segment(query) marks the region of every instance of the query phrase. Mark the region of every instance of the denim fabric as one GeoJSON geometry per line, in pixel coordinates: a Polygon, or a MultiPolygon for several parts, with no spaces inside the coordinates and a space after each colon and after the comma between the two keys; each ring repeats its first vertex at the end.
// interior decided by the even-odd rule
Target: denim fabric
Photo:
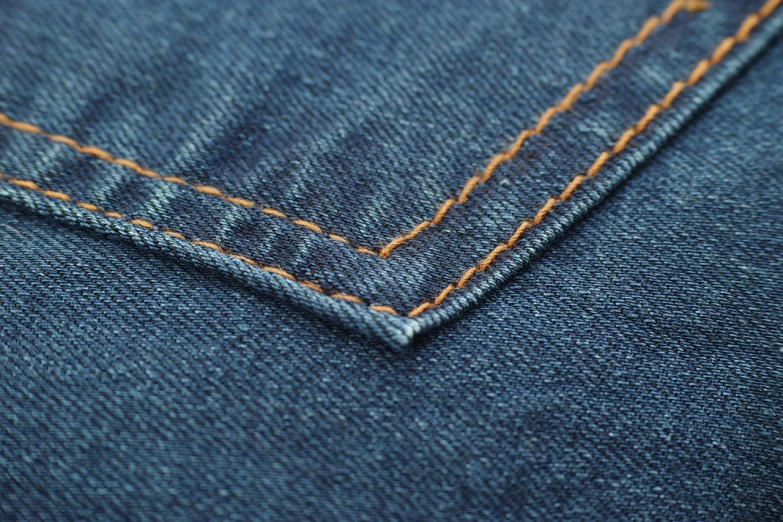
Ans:
{"type": "Polygon", "coordinates": [[[760,19],[746,41],[739,42],[588,181],[460,290],[416,317],[394,316],[366,305],[391,303],[402,310],[429,299],[485,255],[616,140],[656,101],[766,2],[714,1],[706,11],[682,10],[648,36],[459,205],[385,258],[355,251],[358,244],[376,248],[410,230],[563,95],[667,3],[666,2],[464,2],[435,7],[392,3],[240,2],[229,7],[201,2],[2,3],[0,42],[0,227],[0,520],[619,520],[782,520],[783,516],[783,49],[778,11],[760,19]],[[286,219],[177,182],[138,173],[142,167],[276,207],[286,219]],[[362,293],[364,305],[329,296],[284,277],[289,272],[329,290],[362,293]],[[119,165],[56,134],[139,163],[119,165]],[[272,273],[232,256],[232,252],[284,271],[272,273]],[[175,229],[204,245],[162,233],[175,229]],[[325,234],[294,222],[319,223],[325,234]],[[327,237],[334,230],[350,244],[327,237]]]}
{"type": "Polygon", "coordinates": [[[783,112],[783,44],[778,42],[703,110],[694,121],[540,258],[471,312],[397,353],[316,319],[308,312],[212,268],[119,241],[111,234],[66,225],[5,201],[0,207],[0,362],[0,512],[6,520],[774,520],[783,519],[783,261],[783,142],[779,136],[783,112]]]}
{"type": "Polygon", "coordinates": [[[670,3],[597,0],[586,2],[457,2],[427,6],[397,2],[237,2],[230,7],[208,2],[85,2],[54,7],[48,2],[8,3],[1,18],[0,87],[0,165],[5,176],[27,185],[0,183],[0,196],[68,221],[98,229],[232,276],[326,318],[399,347],[462,313],[539,255],[550,242],[652,154],[767,45],[783,24],[771,1],[715,1],[706,9],[681,9],[666,23],[659,23],[535,137],[433,225],[383,257],[371,254],[429,221],[444,202],[459,195],[465,183],[560,100],[603,60],[611,60],[621,42],[636,35],[651,16],[662,16],[670,3]],[[735,39],[730,49],[591,178],[486,266],[482,261],[590,165],[697,66],[762,10],[748,38],[735,39]]]}
{"type": "Polygon", "coordinates": [[[783,176],[783,148],[775,129],[783,116],[782,45],[778,44],[667,147],[539,260],[476,310],[402,353],[388,352],[226,277],[83,229],[67,227],[5,203],[0,213],[2,325],[2,443],[0,447],[3,515],[9,520],[175,520],[779,520],[783,514],[783,423],[779,414],[783,398],[783,176]]]}

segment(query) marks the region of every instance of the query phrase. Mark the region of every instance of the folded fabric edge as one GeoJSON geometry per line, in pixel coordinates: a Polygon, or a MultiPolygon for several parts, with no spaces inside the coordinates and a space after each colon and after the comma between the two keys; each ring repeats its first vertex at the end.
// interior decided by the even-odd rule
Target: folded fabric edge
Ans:
{"type": "Polygon", "coordinates": [[[251,288],[274,296],[278,295],[292,304],[324,320],[381,342],[395,350],[408,346],[419,333],[420,325],[409,319],[375,311],[364,305],[360,305],[314,292],[299,283],[260,269],[211,249],[122,220],[81,208],[70,202],[63,201],[7,183],[0,183],[0,198],[14,203],[61,222],[109,234],[165,256],[171,256],[223,274],[239,281],[251,288]]]}
{"type": "Polygon", "coordinates": [[[606,198],[637,169],[659,152],[695,117],[714,99],[728,88],[731,81],[751,65],[754,60],[780,36],[783,29],[783,10],[778,10],[756,29],[747,41],[737,46],[727,58],[710,71],[709,76],[683,94],[678,103],[650,125],[631,149],[607,161],[600,174],[590,179],[580,187],[580,192],[563,204],[561,208],[550,213],[547,220],[532,229],[511,249],[503,253],[504,259],[498,259],[480,278],[476,278],[473,286],[456,297],[413,318],[419,326],[415,331],[416,336],[444,325],[482,302],[490,294],[541,256],[578,221],[585,217],[588,212],[606,198]]]}

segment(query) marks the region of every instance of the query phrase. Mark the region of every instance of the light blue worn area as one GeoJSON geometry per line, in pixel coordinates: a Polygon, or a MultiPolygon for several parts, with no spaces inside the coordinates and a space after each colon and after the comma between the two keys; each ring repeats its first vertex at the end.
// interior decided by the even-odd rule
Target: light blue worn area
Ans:
{"type": "Polygon", "coordinates": [[[688,89],[571,198],[455,292],[443,294],[581,172],[655,104],[763,3],[716,1],[700,12],[681,11],[653,30],[549,125],[441,220],[383,258],[356,251],[365,248],[376,251],[431,217],[444,201],[457,196],[466,182],[598,65],[613,56],[620,42],[637,34],[644,21],[665,11],[667,2],[505,2],[500,0],[424,5],[399,2],[284,1],[219,4],[200,2],[90,2],[53,8],[46,2],[10,2],[1,17],[0,111],[13,120],[37,125],[48,137],[20,124],[0,124],[0,172],[40,188],[2,183],[0,195],[42,213],[128,239],[141,246],[219,272],[342,326],[401,347],[474,306],[544,251],[550,243],[663,146],[765,48],[783,25],[783,15],[775,12],[688,89]],[[80,201],[125,217],[125,222],[73,205],[80,201]],[[437,300],[438,304],[410,320],[407,314],[437,300]],[[69,202],[42,194],[45,189],[67,194],[69,202]],[[54,134],[99,148],[85,150],[54,134]],[[245,258],[279,273],[265,271],[238,260],[245,258]],[[224,256],[203,242],[242,257],[224,256]],[[127,222],[153,223],[157,231],[127,222]],[[171,230],[188,241],[159,234],[171,230]]]}
{"type": "Polygon", "coordinates": [[[175,240],[85,214],[55,215],[67,206],[42,206],[47,199],[2,187],[3,195],[23,203],[0,202],[0,518],[11,520],[476,520],[754,520],[783,519],[783,385],[783,74],[783,46],[779,39],[743,71],[730,64],[681,105],[677,115],[650,129],[650,138],[613,166],[557,224],[563,227],[581,212],[589,214],[556,241],[540,232],[526,248],[538,258],[512,278],[510,272],[526,260],[508,256],[509,283],[485,282],[483,303],[397,352],[367,338],[360,318],[351,329],[332,327],[301,305],[279,298],[293,293],[205,250],[175,247],[175,240]],[[666,140],[688,118],[689,125],[666,140]],[[611,188],[613,196],[595,204],[611,188]]]}

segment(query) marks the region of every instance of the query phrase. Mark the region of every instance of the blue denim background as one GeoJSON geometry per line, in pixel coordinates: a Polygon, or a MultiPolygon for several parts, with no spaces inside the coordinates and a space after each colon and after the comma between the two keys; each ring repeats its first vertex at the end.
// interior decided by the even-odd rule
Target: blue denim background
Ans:
{"type": "MultiPolygon", "coordinates": [[[[0,520],[780,520],[783,516],[783,135],[782,16],[769,18],[580,192],[461,294],[413,320],[330,298],[216,252],[0,180],[0,520]]],[[[439,6],[392,3],[241,2],[228,7],[202,2],[0,2],[0,112],[134,159],[168,175],[181,175],[256,199],[375,247],[413,226],[604,58],[666,2],[454,2],[439,6]]],[[[0,172],[229,247],[303,276],[404,308],[430,297],[483,256],[613,141],[762,2],[714,1],[706,12],[681,13],[639,47],[446,219],[384,260],[362,254],[295,224],[109,164],[36,135],[0,126],[0,172]]]]}
{"type": "Polygon", "coordinates": [[[783,119],[783,45],[779,41],[659,153],[533,264],[461,319],[417,341],[407,352],[394,352],[330,326],[230,276],[118,240],[109,234],[68,226],[6,202],[0,208],[0,315],[0,403],[0,511],[6,519],[139,520],[779,520],[783,513],[783,421],[779,412],[783,398],[783,176],[780,124],[783,119]]]}
{"type": "MultiPolygon", "coordinates": [[[[229,8],[200,2],[86,2],[53,8],[49,2],[9,2],[0,24],[4,45],[0,56],[0,112],[136,161],[165,175],[180,176],[280,209],[293,218],[309,219],[357,244],[376,248],[426,219],[476,171],[615,50],[620,41],[634,35],[647,17],[662,12],[668,2],[452,2],[438,7],[384,2],[240,2],[229,8]]],[[[715,1],[705,12],[680,12],[668,26],[659,28],[561,116],[440,223],[398,249],[387,259],[376,258],[290,222],[177,184],[152,179],[35,135],[0,126],[0,166],[5,174],[133,218],[139,218],[279,268],[331,291],[359,296],[368,304],[390,305],[403,314],[437,295],[500,243],[608,147],[678,80],[682,79],[763,2],[715,1]]],[[[0,195],[59,218],[123,236],[139,244],[221,271],[350,328],[400,346],[463,312],[542,252],[551,241],[657,149],[781,30],[783,15],[777,12],[657,119],[646,132],[515,247],[440,306],[413,319],[376,312],[363,305],[333,299],[223,255],[2,182],[0,195]]]]}

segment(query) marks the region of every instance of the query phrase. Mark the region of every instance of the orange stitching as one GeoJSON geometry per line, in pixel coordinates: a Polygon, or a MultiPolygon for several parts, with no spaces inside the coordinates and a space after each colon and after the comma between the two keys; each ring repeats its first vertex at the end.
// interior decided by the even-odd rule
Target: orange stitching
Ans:
{"type": "Polygon", "coordinates": [[[361,246],[353,246],[348,239],[333,233],[325,234],[324,229],[311,221],[300,219],[295,219],[278,210],[260,205],[244,198],[228,196],[219,189],[211,186],[192,183],[181,177],[175,176],[165,176],[153,170],[143,167],[135,161],[125,158],[117,158],[100,148],[93,146],[85,146],[72,139],[65,136],[51,134],[30,123],[13,120],[7,115],[0,113],[0,124],[13,129],[28,133],[40,135],[54,142],[66,145],[81,153],[93,156],[104,161],[125,167],[145,177],[167,182],[188,186],[200,193],[218,197],[229,203],[248,208],[256,208],[266,214],[286,220],[296,225],[304,227],[312,231],[349,246],[359,253],[366,254],[379,255],[375,252],[361,246]]]}
{"type": "Polygon", "coordinates": [[[395,315],[397,315],[397,312],[392,307],[383,305],[370,305],[370,308],[375,310],[378,311],[388,313],[395,315]]]}
{"type": "Polygon", "coordinates": [[[658,115],[668,109],[685,88],[695,85],[702,79],[709,69],[721,61],[736,44],[745,41],[755,27],[775,10],[783,0],[768,0],[760,10],[746,18],[735,35],[724,39],[714,50],[710,57],[699,61],[685,81],[675,81],[660,103],[650,106],[643,116],[636,124],[625,131],[610,150],[601,152],[587,172],[574,177],[561,194],[548,200],[532,219],[525,220],[508,240],[495,248],[479,263],[465,272],[456,284],[449,284],[433,301],[423,303],[412,310],[407,316],[413,317],[441,303],[453,291],[464,286],[469,279],[478,272],[486,270],[499,254],[512,248],[527,229],[540,223],[557,204],[569,199],[573,192],[587,179],[595,176],[611,157],[623,151],[631,140],[645,130],[651,121],[658,115]]]}
{"type": "MultiPolygon", "coordinates": [[[[745,19],[735,35],[725,38],[714,50],[710,57],[697,63],[687,80],[675,82],[660,103],[651,105],[644,115],[635,125],[624,132],[610,151],[602,151],[585,174],[578,174],[557,197],[549,198],[533,218],[523,221],[507,241],[497,246],[479,263],[465,271],[457,282],[447,285],[434,300],[422,303],[407,313],[408,317],[414,317],[442,303],[453,291],[463,288],[476,273],[486,270],[499,254],[513,247],[529,228],[540,223],[557,204],[569,199],[573,192],[587,179],[595,176],[600,169],[610,158],[623,150],[631,140],[645,130],[651,121],[660,113],[667,110],[684,89],[699,82],[710,68],[718,64],[738,43],[745,42],[757,25],[774,12],[783,0],[768,0],[759,10],[745,19]],[[619,148],[616,143],[624,143],[619,148]]],[[[330,297],[366,305],[360,297],[342,293],[328,293],[315,283],[299,279],[280,268],[262,265],[248,257],[233,253],[214,243],[188,238],[177,232],[159,228],[146,220],[125,218],[121,214],[102,209],[91,203],[76,201],[75,205],[90,211],[98,212],[110,217],[124,220],[135,225],[153,229],[184,241],[215,250],[223,254],[264,270],[279,275],[330,297]]],[[[31,181],[7,177],[0,172],[0,180],[16,186],[64,201],[72,201],[69,195],[62,192],[44,189],[31,181]]],[[[397,314],[396,310],[389,306],[370,304],[369,308],[384,313],[397,314]]]]}
{"type": "MultiPolygon", "coordinates": [[[[117,212],[108,211],[90,203],[79,201],[73,201],[69,195],[63,192],[44,189],[31,181],[8,177],[0,171],[0,180],[13,185],[64,201],[72,202],[81,208],[102,214],[112,218],[121,219],[131,224],[156,231],[196,245],[211,249],[266,271],[296,282],[310,289],[336,299],[346,300],[358,304],[368,304],[359,297],[348,294],[336,292],[330,293],[314,282],[299,279],[281,268],[263,265],[245,256],[231,252],[215,243],[187,237],[178,232],[161,228],[146,220],[138,218],[128,218],[117,212]]],[[[393,308],[385,305],[376,305],[370,304],[369,307],[375,310],[391,314],[398,314],[393,308]]]]}
{"type": "Polygon", "coordinates": [[[605,73],[617,67],[630,49],[643,43],[657,26],[668,24],[680,10],[695,11],[706,9],[709,5],[706,0],[673,0],[660,16],[654,16],[645,21],[636,36],[621,43],[610,60],[599,63],[584,82],[573,86],[560,103],[548,109],[542,114],[534,128],[524,130],[509,149],[492,157],[482,174],[471,178],[466,182],[457,198],[449,198],[441,204],[432,219],[423,221],[406,234],[392,240],[377,252],[371,249],[353,244],[346,238],[334,233],[326,233],[322,227],[309,220],[291,218],[281,211],[260,205],[246,198],[230,196],[213,186],[196,184],[178,176],[165,176],[130,159],[116,157],[99,147],[82,145],[73,139],[66,136],[51,134],[30,123],[14,120],[0,112],[0,124],[21,131],[42,136],[54,142],[66,145],[81,153],[91,155],[104,161],[122,166],[146,177],[176,184],[189,186],[200,193],[218,197],[229,203],[247,208],[256,208],[264,213],[290,222],[349,246],[359,253],[387,258],[394,249],[418,235],[428,227],[439,224],[455,203],[464,204],[476,186],[487,181],[498,167],[514,157],[528,138],[541,133],[555,115],[569,109],[584,91],[590,90],[605,73]]]}
{"type": "Polygon", "coordinates": [[[619,45],[611,59],[598,64],[584,82],[576,84],[557,105],[549,108],[542,114],[534,127],[522,131],[510,148],[492,157],[481,175],[470,178],[463,187],[457,199],[448,198],[436,212],[432,219],[423,221],[409,232],[391,241],[380,250],[379,255],[383,258],[388,257],[393,250],[420,234],[425,229],[438,224],[444,217],[454,203],[464,204],[475,187],[487,181],[499,166],[515,157],[527,139],[541,133],[555,115],[570,109],[583,92],[590,90],[604,74],[617,67],[630,49],[643,43],[657,27],[668,24],[679,11],[684,9],[691,12],[703,10],[710,6],[706,0],[674,0],[660,16],[654,16],[646,20],[635,37],[625,40],[619,45]]]}

